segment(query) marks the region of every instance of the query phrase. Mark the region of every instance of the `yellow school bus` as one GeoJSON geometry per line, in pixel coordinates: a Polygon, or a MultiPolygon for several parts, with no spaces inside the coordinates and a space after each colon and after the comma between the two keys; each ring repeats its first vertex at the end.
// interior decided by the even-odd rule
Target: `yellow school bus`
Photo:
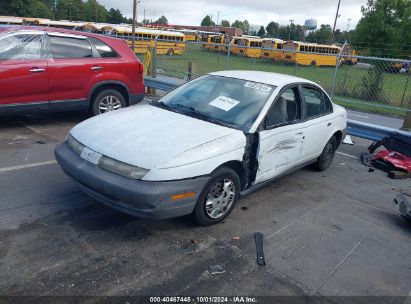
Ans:
{"type": "MultiPolygon", "coordinates": [[[[308,43],[293,41],[288,41],[284,43],[283,48],[284,51],[282,57],[285,62],[295,63],[301,65],[324,66],[336,66],[337,60],[337,55],[341,53],[341,47],[334,45],[327,45],[312,43],[308,43]]],[[[344,59],[340,59],[340,63],[342,63],[344,59]]]]}
{"type": "Polygon", "coordinates": [[[270,38],[264,38],[262,44],[262,49],[261,56],[262,58],[278,60],[278,61],[282,60],[283,52],[283,45],[286,42],[280,39],[270,38]]]}
{"type": "MultiPolygon", "coordinates": [[[[157,50],[157,55],[180,55],[184,53],[185,49],[185,38],[184,34],[176,32],[155,30],[147,28],[136,28],[135,33],[136,38],[135,43],[135,47],[134,52],[138,54],[144,54],[147,50],[148,47],[154,47],[156,44],[157,50]]],[[[115,26],[115,25],[111,27],[111,31],[107,32],[109,28],[103,28],[104,33],[116,36],[123,39],[127,40],[130,47],[132,43],[132,31],[131,26],[115,26]]]]}
{"type": "Polygon", "coordinates": [[[179,32],[185,35],[185,41],[196,42],[200,40],[199,31],[195,30],[181,29],[167,29],[168,31],[179,32]]]}
{"type": "Polygon", "coordinates": [[[54,27],[59,28],[72,30],[77,29],[83,26],[84,22],[76,22],[65,20],[56,21],[56,20],[43,19],[39,18],[40,19],[35,19],[32,23],[32,25],[44,26],[49,27],[54,27]]]}
{"type": "Polygon", "coordinates": [[[226,45],[224,44],[225,36],[221,34],[217,34],[219,35],[209,35],[207,40],[207,44],[204,44],[204,48],[210,51],[221,52],[225,52],[226,50],[226,45]]]}
{"type": "Polygon", "coordinates": [[[19,25],[23,24],[23,18],[19,17],[9,16],[0,16],[0,24],[11,25],[19,25]]]}
{"type": "Polygon", "coordinates": [[[258,58],[261,57],[261,53],[262,49],[261,50],[263,40],[262,38],[251,36],[243,36],[239,37],[234,37],[232,41],[231,47],[231,51],[233,54],[240,55],[244,55],[248,57],[254,58],[258,58]]]}
{"type": "Polygon", "coordinates": [[[350,45],[346,44],[342,46],[342,49],[341,54],[344,55],[343,59],[343,63],[349,65],[354,65],[358,63],[358,58],[352,56],[356,56],[358,55],[356,51],[357,50],[352,49],[352,48],[350,45]]]}

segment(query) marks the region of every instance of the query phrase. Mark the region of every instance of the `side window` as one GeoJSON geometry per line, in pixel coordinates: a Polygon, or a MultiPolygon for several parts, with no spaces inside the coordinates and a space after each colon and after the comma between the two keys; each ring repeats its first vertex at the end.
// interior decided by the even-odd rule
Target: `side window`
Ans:
{"type": "Polygon", "coordinates": [[[18,34],[8,35],[0,38],[0,60],[30,60],[39,59],[43,58],[43,49],[44,35],[38,34],[18,34]]]}
{"type": "Polygon", "coordinates": [[[301,105],[298,88],[294,87],[295,88],[290,88],[284,91],[271,107],[267,114],[266,119],[266,127],[270,128],[277,125],[284,124],[299,120],[301,117],[301,105]]]}
{"type": "Polygon", "coordinates": [[[94,45],[101,57],[106,58],[118,57],[118,54],[109,46],[102,41],[96,38],[92,37],[89,38],[89,39],[92,44],[94,45]]]}
{"type": "Polygon", "coordinates": [[[321,91],[314,88],[303,87],[303,96],[304,96],[307,113],[306,114],[307,118],[315,117],[327,114],[332,112],[332,106],[330,101],[326,95],[321,91]]]}
{"type": "Polygon", "coordinates": [[[68,37],[50,36],[51,49],[52,57],[56,59],[69,58],[86,58],[93,57],[92,50],[90,42],[86,39],[80,39],[68,37]]]}

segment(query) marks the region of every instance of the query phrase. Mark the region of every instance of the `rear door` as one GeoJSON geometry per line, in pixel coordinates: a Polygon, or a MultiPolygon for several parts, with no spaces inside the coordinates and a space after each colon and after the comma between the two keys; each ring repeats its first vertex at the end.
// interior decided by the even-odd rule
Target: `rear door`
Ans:
{"type": "Polygon", "coordinates": [[[334,121],[332,104],[327,95],[319,88],[313,85],[303,85],[300,87],[303,100],[303,118],[304,122],[302,124],[304,128],[305,137],[305,141],[303,149],[304,158],[308,160],[317,158],[322,152],[326,144],[331,137],[334,129],[333,126],[334,121]]]}
{"type": "Polygon", "coordinates": [[[70,35],[59,33],[49,33],[50,48],[52,59],[49,64],[49,71],[50,79],[49,86],[50,108],[83,107],[88,105],[88,95],[93,82],[98,78],[101,73],[102,68],[100,64],[101,59],[94,48],[86,37],[78,35],[70,35]]]}
{"type": "Polygon", "coordinates": [[[302,157],[302,153],[304,137],[304,130],[301,121],[301,99],[297,84],[284,88],[274,102],[267,114],[264,124],[264,130],[259,132],[259,136],[260,140],[258,156],[259,167],[257,172],[256,183],[268,180],[286,171],[299,163],[302,157]]]}
{"type": "Polygon", "coordinates": [[[48,86],[49,72],[47,67],[46,36],[44,32],[38,31],[20,31],[2,35],[0,38],[0,110],[8,110],[30,108],[35,108],[48,109],[49,105],[48,90],[48,86]]]}

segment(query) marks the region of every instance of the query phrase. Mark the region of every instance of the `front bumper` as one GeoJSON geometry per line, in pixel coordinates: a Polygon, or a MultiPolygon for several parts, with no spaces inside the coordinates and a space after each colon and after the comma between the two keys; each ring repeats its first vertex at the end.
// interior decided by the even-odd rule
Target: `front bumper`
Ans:
{"type": "Polygon", "coordinates": [[[66,142],[56,148],[55,153],[56,159],[66,174],[75,180],[79,185],[82,190],[100,202],[119,211],[126,213],[133,216],[145,218],[162,219],[176,217],[191,214],[198,198],[209,178],[208,176],[199,177],[195,178],[175,181],[154,182],[150,181],[134,180],[114,174],[99,167],[83,159],[70,148],[66,142]],[[189,192],[195,192],[195,196],[174,201],[171,196],[189,192]]]}

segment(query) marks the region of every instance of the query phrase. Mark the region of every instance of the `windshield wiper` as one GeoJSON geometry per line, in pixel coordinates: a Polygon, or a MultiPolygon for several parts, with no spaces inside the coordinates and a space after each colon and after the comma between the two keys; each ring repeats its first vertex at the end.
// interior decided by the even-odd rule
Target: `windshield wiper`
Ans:
{"type": "Polygon", "coordinates": [[[199,111],[195,108],[190,106],[190,107],[185,106],[178,104],[176,104],[176,106],[184,110],[188,110],[188,112],[196,117],[201,118],[202,118],[207,121],[220,125],[227,127],[233,128],[233,126],[231,124],[223,122],[206,113],[201,112],[199,111]]]}
{"type": "Polygon", "coordinates": [[[154,106],[162,108],[168,110],[175,112],[176,112],[176,109],[161,101],[152,101],[150,104],[154,106]]]}

